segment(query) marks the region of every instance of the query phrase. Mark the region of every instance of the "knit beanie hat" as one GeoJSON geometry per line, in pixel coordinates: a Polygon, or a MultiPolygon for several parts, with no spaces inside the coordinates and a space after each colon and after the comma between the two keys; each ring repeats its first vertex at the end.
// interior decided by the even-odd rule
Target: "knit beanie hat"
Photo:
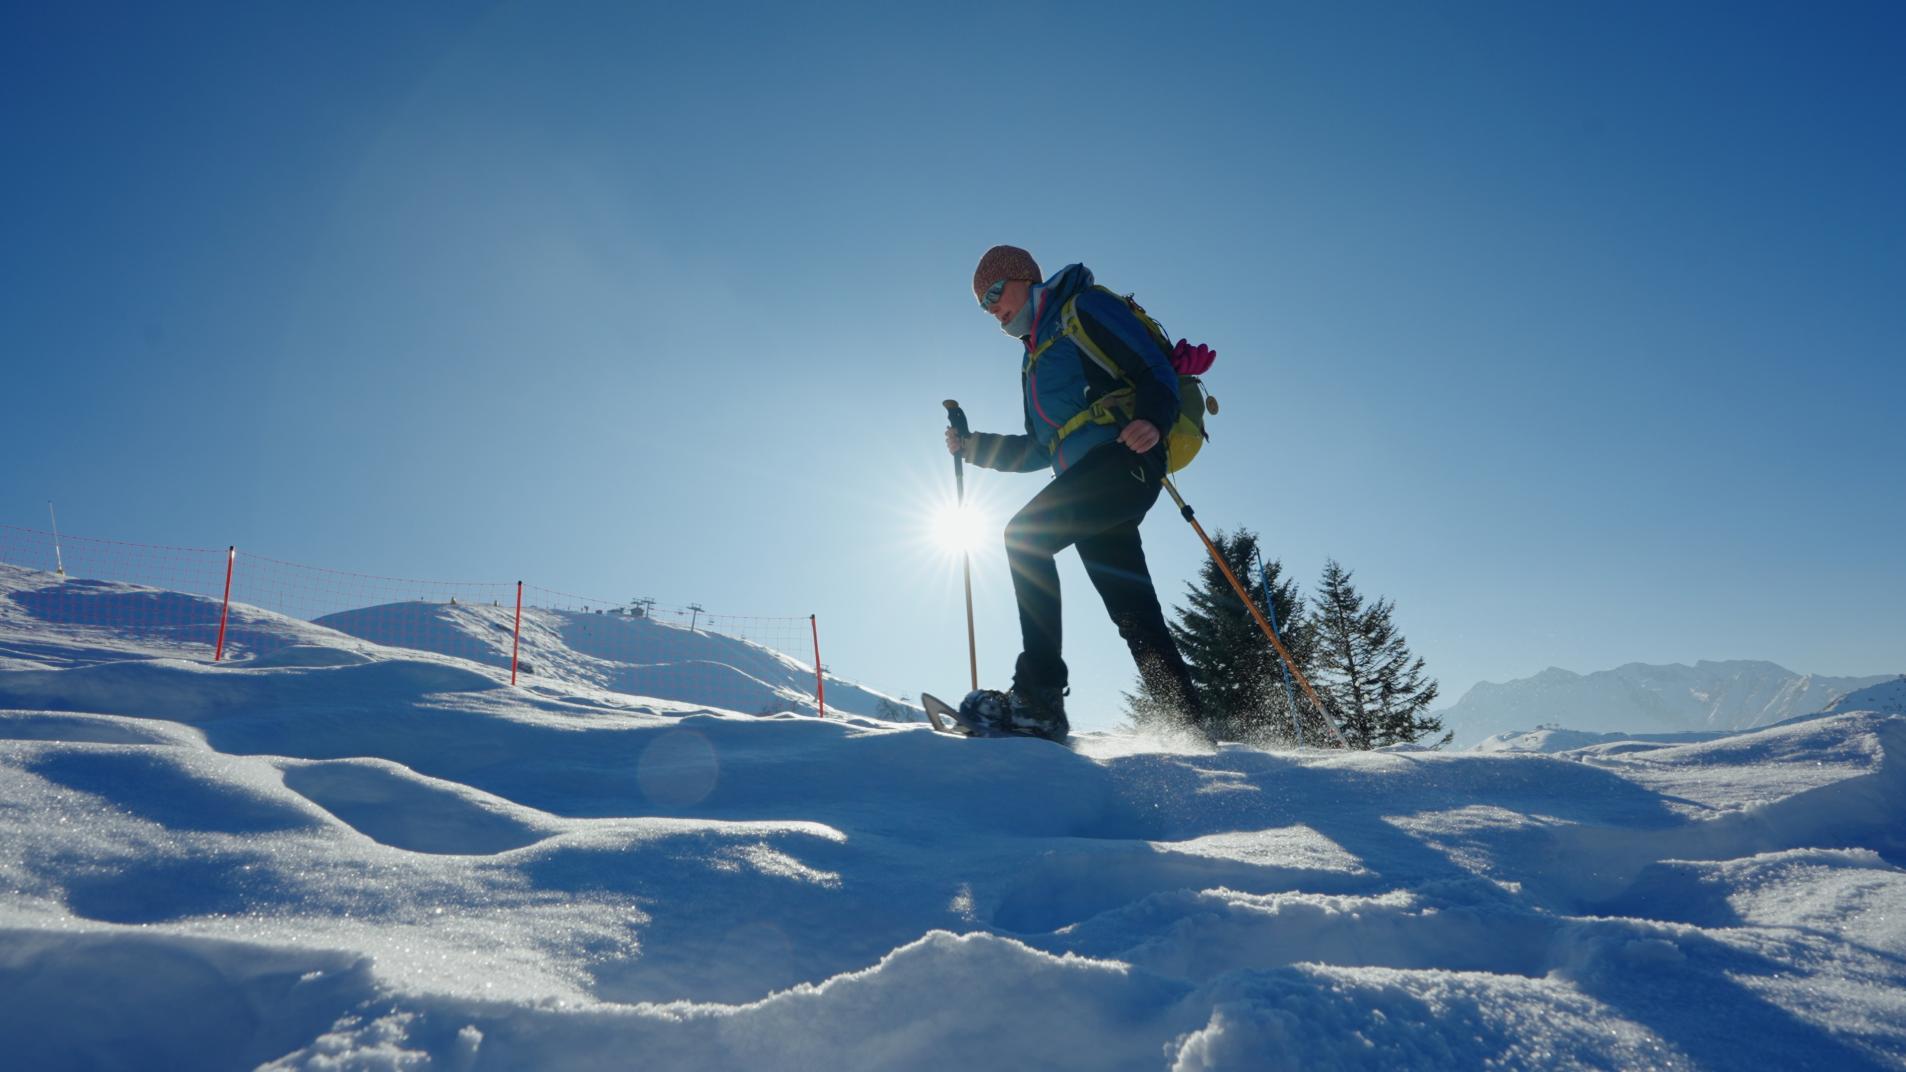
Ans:
{"type": "Polygon", "coordinates": [[[1009,281],[1022,280],[1037,284],[1043,282],[1044,276],[1031,254],[1022,248],[1008,245],[996,245],[987,251],[980,260],[974,275],[973,288],[976,299],[981,298],[994,283],[1003,279],[1009,281]]]}

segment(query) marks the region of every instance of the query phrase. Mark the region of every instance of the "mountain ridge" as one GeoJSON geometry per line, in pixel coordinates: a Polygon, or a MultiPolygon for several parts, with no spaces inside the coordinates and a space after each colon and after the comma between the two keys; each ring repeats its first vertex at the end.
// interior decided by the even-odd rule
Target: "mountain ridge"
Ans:
{"type": "Polygon", "coordinates": [[[1834,676],[1799,673],[1767,660],[1746,659],[1660,664],[1632,662],[1610,669],[1583,674],[1552,666],[1530,677],[1507,682],[1480,682],[1438,715],[1455,734],[1456,747],[1468,747],[1492,737],[1549,725],[1592,733],[1625,732],[1652,734],[1733,731],[1759,728],[1803,714],[1826,710],[1844,696],[1891,681],[1898,675],[1834,676]]]}

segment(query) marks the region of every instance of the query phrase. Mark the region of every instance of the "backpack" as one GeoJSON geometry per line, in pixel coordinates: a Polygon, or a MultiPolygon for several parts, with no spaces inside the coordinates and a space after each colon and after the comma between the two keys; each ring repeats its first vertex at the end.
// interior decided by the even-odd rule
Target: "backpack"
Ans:
{"type": "MultiPolygon", "coordinates": [[[[1119,297],[1144,327],[1178,374],[1180,410],[1171,428],[1163,431],[1167,442],[1167,473],[1175,473],[1191,463],[1209,437],[1204,424],[1207,413],[1215,415],[1219,409],[1216,399],[1205,392],[1200,376],[1215,362],[1216,353],[1203,344],[1194,346],[1182,338],[1174,345],[1164,330],[1130,295],[1117,295],[1108,288],[1097,284],[1092,289],[1119,297]]],[[[1029,365],[1036,363],[1045,350],[1060,338],[1071,338],[1093,362],[1127,386],[1106,393],[1056,430],[1055,443],[1087,424],[1122,424],[1134,418],[1136,391],[1129,377],[1086,332],[1077,311],[1075,294],[1060,310],[1060,332],[1040,345],[1029,358],[1029,365]]]]}

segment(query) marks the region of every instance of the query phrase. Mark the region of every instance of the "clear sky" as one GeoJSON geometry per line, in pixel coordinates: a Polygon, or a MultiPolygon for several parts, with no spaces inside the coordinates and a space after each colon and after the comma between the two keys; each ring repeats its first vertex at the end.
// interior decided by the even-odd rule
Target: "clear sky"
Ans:
{"type": "MultiPolygon", "coordinates": [[[[1028,246],[1049,272],[1081,260],[1180,334],[1215,347],[1213,442],[1179,483],[1210,529],[1250,526],[1308,589],[1329,556],[1397,605],[1397,621],[1451,702],[1475,682],[1644,662],[1765,657],[1802,672],[1860,674],[1906,671],[1906,6],[1894,3],[1317,4],[1292,5],[456,4],[9,4],[0,27],[0,361],[0,522],[42,527],[49,498],[75,534],[223,548],[373,574],[509,580],[749,615],[820,615],[829,665],[890,692],[959,694],[968,679],[957,564],[927,541],[924,520],[952,488],[941,399],[960,398],[978,430],[1018,431],[1017,349],[972,302],[973,263],[997,241],[1028,246]]],[[[1070,552],[1062,567],[1075,725],[1111,725],[1130,660],[1070,552]]],[[[982,677],[1004,687],[1018,643],[1002,553],[975,559],[982,677]]],[[[1162,595],[1176,603],[1203,550],[1167,501],[1143,527],[1162,595]]],[[[1003,518],[1045,478],[969,471],[969,491],[1003,518]]]]}

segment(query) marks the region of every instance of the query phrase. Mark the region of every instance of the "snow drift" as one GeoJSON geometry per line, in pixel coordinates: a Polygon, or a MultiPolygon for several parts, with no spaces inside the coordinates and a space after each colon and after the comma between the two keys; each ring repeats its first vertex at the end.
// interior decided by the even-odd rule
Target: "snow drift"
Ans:
{"type": "MultiPolygon", "coordinates": [[[[540,687],[578,685],[747,713],[818,712],[813,667],[759,644],[650,618],[613,614],[538,609],[524,611],[518,669],[540,687]]],[[[510,666],[514,622],[511,608],[449,603],[407,602],[343,612],[319,618],[315,624],[379,644],[455,655],[502,670],[510,666]]],[[[924,714],[899,699],[828,675],[826,703],[831,712],[924,721],[924,714]]]]}
{"type": "Polygon", "coordinates": [[[619,692],[611,669],[586,663],[533,689],[511,689],[497,666],[379,644],[311,624],[247,615],[245,628],[290,631],[275,657],[214,667],[163,637],[129,636],[39,617],[47,575],[0,572],[0,1051],[24,1068],[854,1069],[1008,1067],[1158,1069],[1584,1067],[1906,1067],[1906,839],[1906,716],[1849,709],[1746,733],[1686,741],[1619,741],[1544,753],[1188,752],[1106,733],[1078,738],[1071,749],[1036,740],[961,741],[904,723],[749,713],[619,692]]]}

